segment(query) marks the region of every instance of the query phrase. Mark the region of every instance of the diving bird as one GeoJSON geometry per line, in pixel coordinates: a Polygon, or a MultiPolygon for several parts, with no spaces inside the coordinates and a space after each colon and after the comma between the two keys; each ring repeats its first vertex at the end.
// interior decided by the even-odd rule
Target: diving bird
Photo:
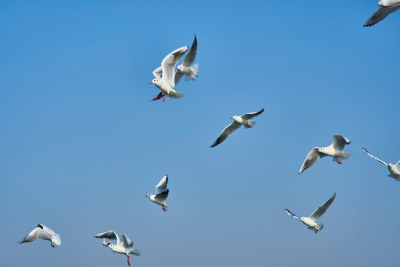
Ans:
{"type": "MultiPolygon", "coordinates": [[[[325,203],[319,207],[308,217],[302,217],[301,216],[300,221],[306,225],[308,229],[313,230],[316,234],[323,229],[324,225],[322,223],[318,223],[315,221],[322,216],[331,205],[334,200],[336,196],[335,192],[332,197],[325,203]]],[[[293,218],[298,219],[300,218],[287,209],[285,209],[286,214],[292,217],[293,218]]]]}
{"type": "Polygon", "coordinates": [[[127,263],[129,267],[130,265],[130,254],[132,254],[140,257],[141,253],[138,249],[133,249],[133,243],[129,237],[123,234],[122,235],[120,239],[118,235],[113,231],[111,230],[106,232],[97,234],[93,237],[99,238],[103,238],[103,246],[111,248],[113,252],[121,254],[125,254],[127,257],[127,263]],[[117,240],[117,244],[113,244],[110,242],[106,242],[106,239],[115,240],[117,240]]]}
{"type": "Polygon", "coordinates": [[[365,148],[362,148],[365,153],[372,158],[373,158],[383,164],[387,166],[390,172],[390,173],[388,176],[395,179],[396,181],[400,181],[400,161],[398,162],[394,165],[389,163],[389,164],[383,161],[369,153],[365,148]]]}
{"type": "Polygon", "coordinates": [[[221,143],[226,139],[236,130],[242,125],[246,128],[252,128],[256,123],[255,121],[251,121],[249,120],[259,115],[264,112],[264,108],[260,110],[260,111],[252,113],[248,113],[241,116],[237,116],[237,115],[233,116],[231,119],[235,120],[223,130],[215,142],[210,146],[211,148],[216,146],[221,143]]]}
{"type": "Polygon", "coordinates": [[[195,34],[194,39],[192,45],[189,51],[185,56],[182,64],[177,67],[177,71],[175,75],[175,84],[177,84],[181,79],[184,75],[186,81],[190,79],[195,80],[194,77],[198,77],[197,72],[198,74],[198,64],[197,64],[192,65],[196,57],[197,51],[197,39],[195,34]]]}
{"type": "Polygon", "coordinates": [[[180,92],[174,90],[175,86],[175,67],[177,63],[183,55],[188,50],[188,46],[184,46],[175,50],[165,57],[161,63],[161,66],[154,70],[153,74],[155,77],[150,84],[154,84],[161,90],[161,94],[163,97],[163,101],[165,101],[166,97],[169,97],[177,99],[181,98],[185,95],[180,92]]]}
{"type": "Polygon", "coordinates": [[[389,15],[395,11],[400,8],[400,0],[380,0],[378,3],[379,7],[363,26],[365,27],[369,27],[374,25],[381,21],[389,15]]]}
{"type": "Polygon", "coordinates": [[[52,248],[56,247],[52,244],[54,243],[57,245],[61,245],[61,240],[60,235],[56,233],[51,229],[47,227],[42,224],[38,224],[36,228],[35,228],[18,243],[22,244],[23,243],[32,242],[38,239],[49,240],[51,243],[52,248]]]}
{"type": "Polygon", "coordinates": [[[332,156],[334,161],[336,160],[337,164],[342,164],[341,158],[346,159],[350,158],[350,152],[343,152],[344,147],[352,142],[347,138],[341,135],[333,135],[333,142],[330,146],[326,147],[315,147],[310,151],[302,165],[299,171],[299,174],[310,167],[316,163],[318,159],[327,156],[332,156]]]}
{"type": "Polygon", "coordinates": [[[148,194],[144,196],[147,197],[153,202],[161,206],[163,211],[166,212],[169,207],[165,202],[165,201],[167,198],[169,193],[169,189],[167,189],[168,179],[168,175],[165,175],[156,186],[156,191],[154,195],[152,194],[148,194]]]}

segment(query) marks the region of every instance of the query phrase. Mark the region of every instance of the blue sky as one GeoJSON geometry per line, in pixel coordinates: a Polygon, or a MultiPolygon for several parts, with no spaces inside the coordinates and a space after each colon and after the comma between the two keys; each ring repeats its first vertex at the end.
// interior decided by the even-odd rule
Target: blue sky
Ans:
{"type": "Polygon", "coordinates": [[[70,1],[62,3],[51,1],[1,1],[0,6],[1,33],[0,38],[0,178],[0,203],[3,232],[0,253],[0,266],[127,266],[124,256],[114,254],[91,236],[110,229],[129,235],[143,256],[133,258],[133,266],[308,266],[311,261],[321,266],[398,266],[400,184],[387,177],[388,169],[362,153],[362,146],[384,160],[394,163],[400,160],[399,145],[399,37],[400,13],[395,13],[372,28],[360,27],[377,9],[377,1],[338,1],[332,3],[317,1],[194,1],[190,2],[140,1],[70,1]],[[195,33],[198,39],[199,80],[180,83],[176,89],[186,94],[181,100],[167,99],[164,103],[147,101],[160,92],[148,83],[153,79],[152,72],[169,52],[183,45],[191,45],[195,33]],[[333,134],[343,134],[353,141],[346,149],[353,155],[340,166],[326,157],[301,175],[296,174],[311,147],[330,145],[333,134]],[[286,215],[283,210],[288,208],[298,215],[307,216],[335,192],[337,196],[332,206],[320,220],[326,227],[317,235],[286,215]],[[240,129],[222,144],[213,149],[208,148],[234,116],[264,108],[252,130],[240,129]],[[45,241],[22,245],[16,243],[39,222],[49,226],[62,236],[63,245],[54,249],[45,241]],[[145,197],[165,173],[169,175],[170,195],[167,202],[172,208],[165,214],[145,197]]]}

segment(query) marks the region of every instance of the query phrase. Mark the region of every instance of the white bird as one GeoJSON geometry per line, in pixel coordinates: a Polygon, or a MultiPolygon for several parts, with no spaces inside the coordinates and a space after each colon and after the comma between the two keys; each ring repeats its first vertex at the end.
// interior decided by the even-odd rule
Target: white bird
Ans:
{"type": "Polygon", "coordinates": [[[376,159],[378,161],[383,164],[387,166],[390,172],[390,173],[388,176],[395,179],[396,181],[400,181],[400,161],[398,162],[394,165],[390,163],[389,164],[383,161],[369,153],[365,148],[362,148],[365,153],[372,158],[376,159]]]}
{"type": "Polygon", "coordinates": [[[153,194],[148,194],[144,196],[147,197],[153,202],[161,206],[162,206],[162,210],[165,212],[169,208],[170,208],[165,202],[165,201],[167,198],[169,193],[169,189],[167,189],[168,179],[168,175],[165,175],[156,186],[156,192],[153,196],[153,194]]]}
{"type": "Polygon", "coordinates": [[[341,158],[346,159],[350,158],[350,152],[343,152],[344,147],[352,142],[347,138],[341,135],[333,135],[333,142],[330,146],[326,147],[315,147],[310,151],[302,165],[299,171],[299,174],[310,167],[316,163],[318,159],[327,156],[332,156],[334,161],[335,159],[338,164],[342,164],[341,158]]]}
{"type": "Polygon", "coordinates": [[[365,27],[369,27],[374,25],[381,21],[389,15],[395,11],[400,8],[400,0],[382,0],[378,2],[378,3],[380,7],[374,13],[363,26],[365,27]]]}
{"type": "Polygon", "coordinates": [[[180,59],[186,52],[189,48],[187,46],[176,49],[172,52],[163,59],[161,66],[154,70],[153,74],[155,77],[150,84],[154,84],[162,91],[156,98],[158,99],[160,95],[164,97],[163,100],[164,102],[166,97],[170,97],[178,99],[183,97],[185,95],[182,93],[174,90],[175,86],[175,67],[177,63],[180,59]]]}
{"type": "MultiPolygon", "coordinates": [[[[313,230],[317,235],[317,232],[322,230],[324,226],[322,223],[317,223],[316,220],[322,216],[331,205],[334,200],[336,196],[335,192],[334,195],[325,203],[319,207],[308,217],[301,217],[300,220],[303,223],[308,226],[308,229],[313,230]]],[[[300,218],[287,209],[285,209],[286,214],[292,217],[293,218],[298,219],[300,218]]]]}
{"type": "Polygon", "coordinates": [[[125,254],[127,257],[127,261],[129,267],[130,265],[130,254],[132,254],[140,257],[141,253],[138,249],[133,249],[133,243],[129,237],[123,234],[122,233],[121,239],[113,230],[95,235],[96,238],[103,238],[103,245],[112,249],[113,252],[121,254],[125,254]],[[113,244],[110,242],[106,242],[106,239],[117,240],[117,244],[113,244]]]}
{"type": "Polygon", "coordinates": [[[56,233],[51,229],[47,227],[42,224],[38,224],[36,228],[35,228],[18,243],[22,244],[23,243],[32,242],[38,239],[49,240],[51,243],[52,248],[56,247],[52,244],[54,243],[57,245],[61,245],[61,240],[60,235],[56,233]]]}
{"type": "Polygon", "coordinates": [[[241,116],[237,116],[237,115],[233,116],[231,119],[235,120],[223,130],[215,142],[210,146],[211,148],[216,146],[221,143],[226,139],[236,130],[242,125],[246,128],[252,128],[256,123],[255,121],[251,121],[249,120],[259,115],[264,112],[264,109],[261,109],[260,111],[252,113],[248,113],[241,116]]]}
{"type": "Polygon", "coordinates": [[[192,45],[189,51],[184,58],[183,63],[177,67],[177,71],[175,75],[175,84],[177,84],[181,79],[184,75],[186,81],[190,79],[194,81],[194,77],[198,77],[197,72],[198,74],[198,64],[196,64],[192,65],[196,57],[197,51],[197,39],[195,34],[195,36],[192,45]]]}

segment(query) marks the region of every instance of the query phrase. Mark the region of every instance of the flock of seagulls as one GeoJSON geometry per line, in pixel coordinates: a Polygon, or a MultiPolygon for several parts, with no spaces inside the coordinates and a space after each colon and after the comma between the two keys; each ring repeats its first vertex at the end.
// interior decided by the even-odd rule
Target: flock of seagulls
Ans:
{"type": "MultiPolygon", "coordinates": [[[[185,75],[185,81],[194,80],[198,77],[198,64],[194,64],[197,53],[197,39],[195,35],[191,48],[184,46],[177,49],[170,53],[162,60],[161,65],[153,71],[154,78],[150,84],[154,84],[161,92],[151,100],[158,100],[162,98],[164,102],[167,97],[178,99],[183,97],[184,93],[175,90],[176,86],[185,75]],[[177,66],[176,65],[189,49],[181,65],[177,66]]],[[[298,173],[300,174],[312,166],[322,157],[329,156],[333,158],[338,164],[342,164],[342,159],[348,159],[351,153],[343,151],[346,145],[350,145],[351,141],[343,135],[334,135],[332,144],[326,147],[315,147],[311,149],[303,163],[298,173]]],[[[140,256],[141,252],[133,247],[133,241],[126,235],[122,234],[120,238],[113,230],[97,234],[93,237],[103,239],[103,246],[110,248],[113,252],[126,255],[128,267],[130,264],[130,255],[140,256]],[[116,244],[114,244],[107,240],[116,240],[116,244]]],[[[225,141],[232,133],[243,125],[246,128],[253,128],[256,122],[250,120],[265,112],[262,108],[259,112],[247,113],[241,116],[233,115],[233,122],[224,129],[216,140],[210,147],[213,148],[225,141]]],[[[285,213],[293,218],[298,219],[310,229],[317,233],[323,229],[324,225],[316,222],[328,209],[332,204],[336,196],[335,192],[330,199],[318,208],[308,217],[299,217],[286,208],[285,213]]],[[[54,244],[61,245],[61,237],[50,228],[42,224],[38,224],[33,230],[22,239],[19,243],[26,243],[41,239],[50,241],[50,245],[55,248],[54,244]]],[[[393,12],[400,8],[400,0],[382,0],[377,3],[381,6],[363,26],[371,26],[379,22],[393,12]]],[[[154,203],[160,206],[165,213],[170,208],[165,202],[169,194],[168,183],[168,175],[165,175],[156,186],[155,194],[146,194],[145,197],[147,197],[154,203]]],[[[387,163],[372,155],[363,147],[364,153],[370,157],[387,166],[390,173],[388,176],[395,179],[396,181],[400,181],[400,161],[395,164],[387,163]]]]}

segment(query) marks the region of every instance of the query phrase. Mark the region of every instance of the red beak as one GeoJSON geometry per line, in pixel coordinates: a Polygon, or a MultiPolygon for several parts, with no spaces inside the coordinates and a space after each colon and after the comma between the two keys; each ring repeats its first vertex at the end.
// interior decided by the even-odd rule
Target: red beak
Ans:
{"type": "Polygon", "coordinates": [[[153,82],[148,83],[151,84],[153,84],[153,82]]]}

